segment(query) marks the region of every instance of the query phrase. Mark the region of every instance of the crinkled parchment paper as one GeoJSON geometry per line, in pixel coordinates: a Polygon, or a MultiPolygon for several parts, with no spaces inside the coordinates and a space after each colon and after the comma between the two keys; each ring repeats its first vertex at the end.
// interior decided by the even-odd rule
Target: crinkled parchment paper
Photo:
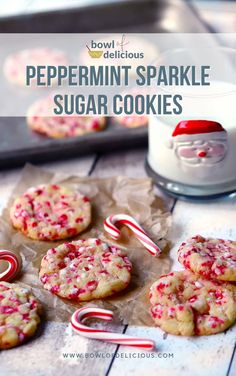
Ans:
{"type": "Polygon", "coordinates": [[[75,308],[86,304],[99,306],[113,310],[119,322],[137,325],[154,325],[149,313],[148,291],[151,284],[161,275],[169,272],[171,264],[168,254],[168,242],[166,238],[171,224],[171,215],[163,206],[162,200],[154,195],[151,180],[147,178],[143,179],[135,179],[121,176],[101,179],[95,178],[60,175],[45,171],[27,164],[23,170],[21,178],[14,190],[7,206],[0,219],[0,246],[12,250],[21,255],[23,262],[22,274],[15,280],[29,286],[33,289],[34,293],[43,304],[47,319],[67,321],[75,308]],[[42,258],[48,249],[62,242],[52,242],[34,241],[26,237],[12,228],[9,218],[9,209],[15,197],[21,194],[29,187],[52,182],[71,186],[90,197],[93,209],[92,223],[88,229],[73,240],[80,238],[99,237],[111,244],[117,244],[126,251],[133,265],[133,269],[131,282],[127,289],[121,292],[114,297],[85,303],[77,303],[59,298],[44,289],[38,277],[40,263],[42,258]],[[122,227],[122,238],[116,242],[103,232],[103,222],[106,217],[115,213],[126,213],[135,217],[146,230],[154,241],[163,249],[162,255],[157,258],[150,255],[138,241],[128,228],[122,227]]]}

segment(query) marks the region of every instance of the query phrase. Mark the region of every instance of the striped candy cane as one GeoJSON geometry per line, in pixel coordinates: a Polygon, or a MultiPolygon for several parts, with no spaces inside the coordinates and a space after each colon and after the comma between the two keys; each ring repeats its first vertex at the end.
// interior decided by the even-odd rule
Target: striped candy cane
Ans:
{"type": "Polygon", "coordinates": [[[9,264],[8,265],[7,269],[0,273],[0,281],[9,281],[15,278],[15,277],[18,273],[20,270],[20,262],[17,256],[12,252],[8,250],[0,250],[0,261],[5,261],[9,264]]]}
{"type": "Polygon", "coordinates": [[[149,238],[147,234],[134,218],[126,214],[116,214],[114,215],[108,216],[104,222],[104,228],[107,233],[114,239],[117,240],[120,236],[121,232],[120,231],[116,226],[117,225],[123,224],[130,228],[136,236],[138,240],[142,243],[149,253],[154,256],[158,256],[161,252],[161,249],[149,238]]]}
{"type": "Polygon", "coordinates": [[[129,336],[124,334],[114,333],[104,330],[92,328],[87,326],[83,324],[84,320],[92,317],[101,319],[105,321],[112,321],[113,317],[113,312],[109,310],[106,310],[94,307],[86,307],[76,310],[71,318],[71,322],[70,323],[73,329],[82,336],[88,338],[95,339],[122,345],[136,347],[142,349],[148,350],[152,350],[155,346],[154,340],[138,338],[129,336]]]}

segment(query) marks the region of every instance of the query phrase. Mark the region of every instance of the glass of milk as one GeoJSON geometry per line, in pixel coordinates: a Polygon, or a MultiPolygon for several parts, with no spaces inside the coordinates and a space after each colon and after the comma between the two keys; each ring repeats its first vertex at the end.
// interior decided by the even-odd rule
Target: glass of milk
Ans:
{"type": "Polygon", "coordinates": [[[236,191],[236,49],[213,47],[202,49],[179,49],[166,52],[156,64],[161,65],[210,65],[210,86],[201,87],[197,86],[169,87],[158,87],[159,93],[181,94],[183,98],[182,104],[183,110],[181,115],[169,116],[151,116],[149,123],[149,146],[146,164],[148,174],[153,177],[155,183],[174,196],[193,199],[209,199],[231,194],[236,191]]]}

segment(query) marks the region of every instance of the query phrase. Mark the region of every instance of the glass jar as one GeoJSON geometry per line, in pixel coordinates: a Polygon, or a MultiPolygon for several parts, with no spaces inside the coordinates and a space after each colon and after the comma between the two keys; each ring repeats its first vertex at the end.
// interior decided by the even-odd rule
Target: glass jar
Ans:
{"type": "Polygon", "coordinates": [[[236,191],[236,69],[236,49],[222,48],[216,48],[187,50],[182,49],[165,52],[157,64],[170,65],[189,65],[198,64],[211,66],[211,73],[210,86],[204,87],[162,87],[158,89],[163,93],[182,93],[184,113],[177,116],[151,116],[149,124],[149,146],[146,164],[147,172],[159,186],[173,195],[184,198],[207,199],[230,194],[236,191]]]}

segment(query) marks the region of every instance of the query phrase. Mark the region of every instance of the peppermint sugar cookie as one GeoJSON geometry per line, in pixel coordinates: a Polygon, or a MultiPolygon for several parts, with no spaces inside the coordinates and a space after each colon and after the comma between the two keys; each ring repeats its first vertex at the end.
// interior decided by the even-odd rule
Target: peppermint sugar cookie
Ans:
{"type": "Polygon", "coordinates": [[[89,199],[80,193],[65,186],[48,184],[30,188],[21,196],[15,200],[10,210],[10,216],[13,226],[30,238],[38,240],[56,240],[68,238],[78,234],[87,228],[91,220],[91,205],[89,199]]]}
{"type": "Polygon", "coordinates": [[[69,299],[74,299],[78,301],[88,301],[94,299],[104,298],[122,290],[129,284],[131,276],[131,263],[124,252],[114,246],[110,246],[99,239],[90,238],[86,240],[80,240],[63,244],[55,248],[49,250],[42,260],[39,276],[44,288],[61,297],[69,299]]]}
{"type": "Polygon", "coordinates": [[[107,120],[105,116],[57,116],[53,115],[53,109],[55,106],[52,96],[51,98],[50,96],[39,100],[32,104],[28,110],[27,115],[27,121],[29,128],[34,131],[52,138],[59,138],[76,137],[84,135],[90,133],[101,131],[105,128],[107,120]]]}
{"type": "MultiPolygon", "coordinates": [[[[26,66],[31,65],[35,66],[39,65],[43,66],[48,65],[58,66],[59,65],[67,65],[67,59],[64,53],[58,50],[45,47],[37,47],[39,48],[26,49],[16,52],[8,56],[5,61],[3,69],[6,77],[8,81],[17,85],[26,87],[26,66]]],[[[36,86],[36,80],[31,79],[32,86],[36,86]]],[[[43,82],[42,77],[39,81],[43,82]]]]}
{"type": "Polygon", "coordinates": [[[219,282],[215,282],[202,279],[188,271],[180,271],[171,273],[160,278],[153,284],[150,290],[151,314],[156,324],[163,330],[171,334],[187,336],[200,335],[208,335],[218,333],[223,331],[232,325],[236,319],[236,304],[235,295],[236,289],[234,285],[219,282]]]}
{"type": "Polygon", "coordinates": [[[198,235],[189,239],[181,245],[178,251],[178,258],[180,263],[187,269],[191,270],[191,271],[208,279],[216,279],[224,281],[236,281],[236,242],[229,240],[206,238],[198,235]]]}
{"type": "Polygon", "coordinates": [[[29,338],[33,336],[40,322],[40,318],[39,315],[41,311],[41,306],[39,303],[31,293],[29,289],[17,285],[4,282],[0,282],[0,349],[6,349],[11,348],[23,343],[29,338]]]}
{"type": "Polygon", "coordinates": [[[136,128],[144,126],[147,126],[148,124],[149,117],[146,115],[138,115],[134,110],[140,108],[140,106],[142,102],[142,98],[149,93],[145,89],[141,88],[137,89],[138,88],[131,88],[129,91],[121,93],[124,98],[127,98],[127,102],[131,102],[135,104],[133,113],[132,113],[128,115],[122,115],[114,116],[114,120],[121,125],[126,128],[136,128]],[[128,100],[128,98],[132,98],[132,100],[128,100]]]}
{"type": "Polygon", "coordinates": [[[118,116],[114,117],[115,121],[127,128],[136,128],[149,125],[148,124],[148,116],[145,115],[139,116],[135,114],[131,115],[118,116]]]}

